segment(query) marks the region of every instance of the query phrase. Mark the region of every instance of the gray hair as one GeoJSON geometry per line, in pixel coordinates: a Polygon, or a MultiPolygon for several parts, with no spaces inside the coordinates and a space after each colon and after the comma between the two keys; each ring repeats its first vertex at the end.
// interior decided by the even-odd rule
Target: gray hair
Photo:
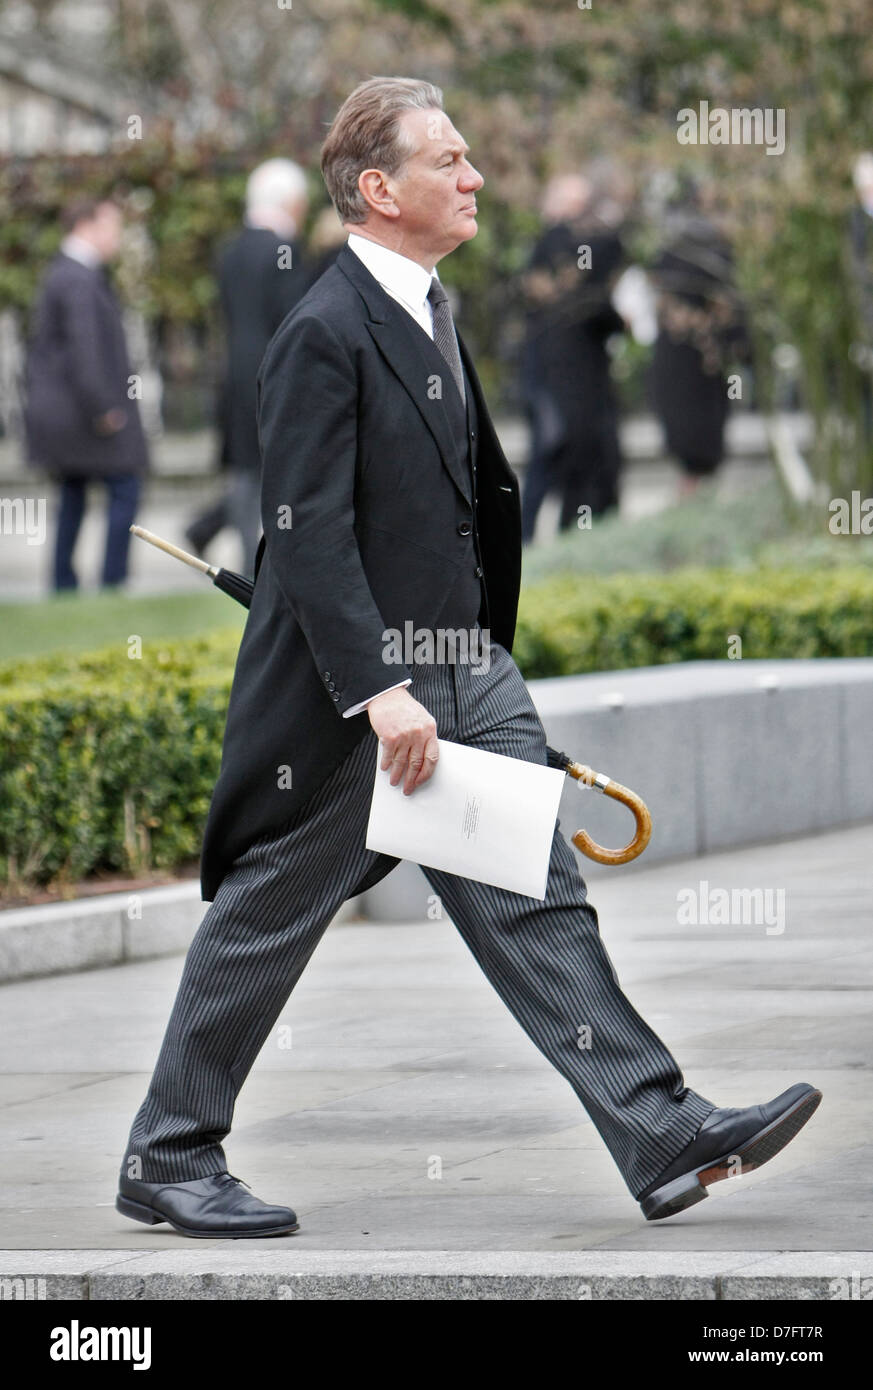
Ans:
{"type": "Polygon", "coordinates": [[[327,188],[340,220],[345,224],[360,224],[367,219],[369,208],[358,187],[359,175],[366,169],[377,168],[389,176],[397,174],[414,151],[410,141],[399,128],[399,118],[408,110],[444,109],[442,90],[429,82],[405,78],[376,76],[364,81],[348,97],[337,112],[322,148],[321,167],[327,188]]]}
{"type": "Polygon", "coordinates": [[[246,207],[248,211],[258,208],[271,208],[306,199],[307,192],[306,176],[302,168],[291,160],[280,158],[272,158],[258,165],[249,176],[246,187],[246,207]]]}

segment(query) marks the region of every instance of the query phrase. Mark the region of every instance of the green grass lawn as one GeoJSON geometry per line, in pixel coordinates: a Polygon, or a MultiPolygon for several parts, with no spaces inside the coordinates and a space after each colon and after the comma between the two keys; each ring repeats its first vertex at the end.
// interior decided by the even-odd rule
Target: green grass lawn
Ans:
{"type": "Polygon", "coordinates": [[[830,515],[824,503],[800,515],[791,509],[778,482],[772,479],[749,493],[730,499],[716,499],[710,484],[704,484],[698,495],[653,515],[630,520],[612,515],[594,521],[591,530],[571,529],[562,536],[524,550],[524,584],[534,584],[558,574],[574,573],[585,576],[624,572],[665,573],[680,567],[711,567],[749,571],[761,567],[831,568],[873,564],[873,549],[867,536],[834,536],[829,530],[830,515]]]}
{"type": "Polygon", "coordinates": [[[0,604],[0,661],[4,662],[39,656],[56,651],[88,651],[126,641],[134,634],[147,638],[169,639],[203,635],[218,629],[236,628],[241,632],[247,611],[228,596],[210,587],[202,591],[131,597],[122,593],[66,595],[30,602],[0,604]]]}

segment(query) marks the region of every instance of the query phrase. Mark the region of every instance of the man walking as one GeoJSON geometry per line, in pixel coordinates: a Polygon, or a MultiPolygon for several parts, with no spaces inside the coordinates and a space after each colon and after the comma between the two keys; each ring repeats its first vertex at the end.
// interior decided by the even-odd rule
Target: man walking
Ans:
{"type": "MultiPolygon", "coordinates": [[[[521,573],[518,484],[500,449],[469,354],[455,331],[436,263],[476,232],[476,194],[483,184],[433,85],[402,78],[372,78],[352,92],[333,122],[322,152],[322,173],[350,240],[271,341],[259,376],[263,523],[254,594],[230,698],[221,773],[213,797],[203,850],[202,887],[210,906],[194,940],[148,1094],[135,1118],[121,1170],[117,1209],[142,1222],[166,1221],[188,1236],[263,1236],[297,1229],[294,1210],[261,1202],[228,1173],[222,1143],[230,1128],[236,1095],[331,918],[343,901],[375,883],[398,862],[364,847],[378,741],[398,795],[412,795],[435,772],[438,737],[545,764],[546,736],[511,653],[521,573]],[[386,640],[407,622],[435,633],[473,633],[468,652],[490,633],[488,670],[457,660],[399,668],[386,662],[386,640]]],[[[802,1083],[768,1104],[724,1111],[685,1085],[677,1063],[620,990],[573,854],[556,825],[544,902],[431,869],[424,873],[488,978],[535,1044],[572,1085],[649,1220],[667,1216],[706,1196],[706,1183],[767,1161],[806,1123],[821,1095],[802,1083]],[[591,1050],[577,1047],[581,1025],[591,1028],[591,1050]]]]}
{"type": "Polygon", "coordinates": [[[67,234],[43,279],[26,366],[25,419],[29,461],[61,484],[54,562],[54,588],[67,591],[79,587],[72,559],[84,514],[88,482],[103,481],[108,493],[107,530],[101,582],[106,587],[121,585],[126,580],[130,531],[139,500],[142,476],[148,469],[147,450],[132,383],[121,313],[104,268],[118,253],[123,225],[120,207],[110,199],[80,199],[65,209],[61,220],[67,234]]]}

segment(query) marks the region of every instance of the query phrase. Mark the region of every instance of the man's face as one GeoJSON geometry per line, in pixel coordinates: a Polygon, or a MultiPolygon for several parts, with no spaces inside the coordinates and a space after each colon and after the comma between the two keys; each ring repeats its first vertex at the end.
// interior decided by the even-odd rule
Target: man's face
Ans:
{"type": "Polygon", "coordinates": [[[105,203],[98,207],[93,218],[77,230],[94,246],[103,262],[108,262],[116,256],[120,248],[123,226],[123,219],[120,209],[112,203],[105,203]]]}
{"type": "Polygon", "coordinates": [[[398,174],[388,179],[399,213],[395,224],[409,247],[430,253],[434,262],[477,234],[475,193],[484,185],[484,179],[466,158],[468,148],[446,114],[438,109],[406,111],[398,124],[416,150],[398,174]]]}

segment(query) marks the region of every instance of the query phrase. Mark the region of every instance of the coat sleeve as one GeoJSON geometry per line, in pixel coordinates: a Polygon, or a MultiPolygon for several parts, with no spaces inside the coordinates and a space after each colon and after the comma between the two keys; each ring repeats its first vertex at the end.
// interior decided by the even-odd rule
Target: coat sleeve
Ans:
{"type": "Polygon", "coordinates": [[[258,376],[258,421],[263,467],[261,502],[266,558],[307,639],[320,679],[339,716],[398,680],[413,676],[405,667],[386,663],[385,625],[367,580],[354,529],[358,412],[357,378],[354,364],[332,330],[319,318],[302,316],[286,326],[269,346],[258,376]]]}

